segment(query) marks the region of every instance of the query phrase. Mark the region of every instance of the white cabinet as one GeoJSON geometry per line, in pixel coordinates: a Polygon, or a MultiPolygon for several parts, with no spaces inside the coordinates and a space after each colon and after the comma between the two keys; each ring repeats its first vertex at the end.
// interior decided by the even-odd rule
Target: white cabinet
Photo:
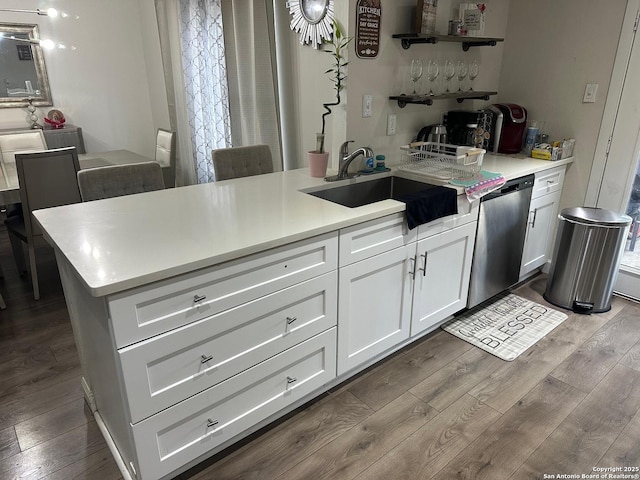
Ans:
{"type": "Polygon", "coordinates": [[[414,261],[415,242],[341,268],[339,272],[338,343],[338,376],[391,348],[409,337],[410,327],[411,293],[412,285],[409,264],[414,261]]]}
{"type": "Polygon", "coordinates": [[[336,377],[338,232],[333,232],[105,297],[91,297],[67,261],[59,257],[60,270],[83,366],[87,395],[123,462],[136,479],[153,480],[166,477],[203,455],[220,450],[224,445],[264,420],[321,388],[336,377]]]}
{"type": "Polygon", "coordinates": [[[398,215],[393,215],[342,230],[340,234],[340,259],[338,301],[338,376],[373,360],[409,338],[433,328],[466,306],[478,212],[478,202],[469,203],[463,196],[458,214],[442,218],[421,226],[409,233],[402,219],[403,230],[398,227],[398,215]],[[363,260],[360,252],[376,252],[363,260]]]}
{"type": "Polygon", "coordinates": [[[337,306],[337,271],[329,273],[154,337],[119,350],[124,380],[128,394],[131,422],[135,423],[186,398],[214,385],[295,345],[336,325],[337,306]]]}
{"type": "Polygon", "coordinates": [[[156,479],[161,478],[239,434],[293,402],[302,398],[335,378],[335,328],[332,328],[202,392],[133,426],[133,436],[138,449],[139,469],[142,479],[156,479]]]}
{"type": "Polygon", "coordinates": [[[561,193],[566,167],[560,166],[536,174],[529,211],[527,228],[520,272],[520,281],[525,279],[546,263],[552,253],[561,193]]]}
{"type": "Polygon", "coordinates": [[[474,243],[476,232],[477,222],[472,222],[442,233],[420,240],[417,244],[417,262],[413,296],[413,302],[411,326],[411,336],[432,328],[447,317],[465,308],[467,300],[474,243]]]}
{"type": "Polygon", "coordinates": [[[337,268],[337,232],[312,238],[205,269],[185,274],[177,277],[113,295],[108,298],[108,306],[118,349],[133,343],[207,317],[295,284],[329,272],[337,268]]]}

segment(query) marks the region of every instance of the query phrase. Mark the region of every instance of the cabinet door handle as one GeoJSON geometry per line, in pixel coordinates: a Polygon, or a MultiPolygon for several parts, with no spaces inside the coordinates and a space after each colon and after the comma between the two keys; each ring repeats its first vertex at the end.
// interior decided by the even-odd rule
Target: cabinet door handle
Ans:
{"type": "Polygon", "coordinates": [[[208,418],[207,421],[207,428],[211,428],[219,424],[219,421],[215,421],[210,418],[208,418]]]}
{"type": "Polygon", "coordinates": [[[287,384],[291,384],[296,382],[297,380],[297,378],[295,377],[287,376],[286,381],[287,379],[287,384]]]}
{"type": "Polygon", "coordinates": [[[426,275],[427,259],[427,252],[423,253],[425,254],[420,255],[424,260],[423,259],[423,264],[422,268],[418,269],[423,272],[422,273],[423,277],[427,276],[426,275]]]}
{"type": "Polygon", "coordinates": [[[194,303],[198,303],[203,301],[206,299],[206,295],[200,295],[196,294],[195,296],[194,294],[193,301],[194,303]]]}
{"type": "Polygon", "coordinates": [[[295,317],[286,317],[287,324],[289,325],[296,321],[297,319],[297,317],[293,316],[295,317]]]}
{"type": "Polygon", "coordinates": [[[413,257],[409,259],[412,262],[411,271],[409,271],[409,274],[413,277],[411,278],[415,280],[416,269],[415,271],[415,269],[417,262],[416,256],[413,257]]]}
{"type": "Polygon", "coordinates": [[[531,228],[535,228],[535,224],[537,216],[537,208],[535,208],[533,212],[533,220],[531,222],[531,228]]]}
{"type": "Polygon", "coordinates": [[[201,363],[203,364],[208,362],[213,359],[213,356],[211,355],[203,355],[205,354],[201,355],[201,363]]]}

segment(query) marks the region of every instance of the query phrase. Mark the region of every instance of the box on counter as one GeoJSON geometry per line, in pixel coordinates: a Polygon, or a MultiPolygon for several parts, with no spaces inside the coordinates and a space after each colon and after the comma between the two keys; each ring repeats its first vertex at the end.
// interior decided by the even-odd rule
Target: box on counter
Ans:
{"type": "Polygon", "coordinates": [[[538,159],[555,161],[561,159],[561,147],[550,145],[552,144],[543,143],[541,144],[535,144],[531,152],[531,157],[538,159]]]}
{"type": "Polygon", "coordinates": [[[575,143],[575,139],[566,139],[562,142],[562,154],[561,159],[567,158],[573,156],[573,154],[575,143]]]}
{"type": "Polygon", "coordinates": [[[566,139],[562,141],[556,141],[552,144],[544,143],[535,144],[531,152],[531,158],[554,161],[567,158],[572,156],[575,144],[575,139],[566,139]]]}

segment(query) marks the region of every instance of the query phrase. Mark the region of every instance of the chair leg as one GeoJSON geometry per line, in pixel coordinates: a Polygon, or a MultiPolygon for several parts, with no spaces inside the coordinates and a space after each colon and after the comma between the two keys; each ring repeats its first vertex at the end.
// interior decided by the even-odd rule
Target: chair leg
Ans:
{"type": "MultiPolygon", "coordinates": [[[[0,309],[7,309],[6,304],[0,292],[0,309]]],[[[2,269],[0,266],[0,278],[4,278],[2,269]]]]}
{"type": "Polygon", "coordinates": [[[29,251],[30,269],[32,279],[34,298],[35,300],[39,300],[40,296],[39,291],[38,279],[36,265],[35,249],[33,244],[29,244],[28,249],[29,251]]]}
{"type": "Polygon", "coordinates": [[[13,253],[14,259],[18,272],[20,276],[24,276],[27,272],[25,260],[22,240],[13,234],[9,230],[9,237],[13,253]]]}
{"type": "Polygon", "coordinates": [[[636,218],[635,218],[632,224],[631,231],[632,231],[632,235],[629,248],[629,251],[634,251],[635,245],[637,240],[638,232],[640,229],[640,219],[636,218]]]}

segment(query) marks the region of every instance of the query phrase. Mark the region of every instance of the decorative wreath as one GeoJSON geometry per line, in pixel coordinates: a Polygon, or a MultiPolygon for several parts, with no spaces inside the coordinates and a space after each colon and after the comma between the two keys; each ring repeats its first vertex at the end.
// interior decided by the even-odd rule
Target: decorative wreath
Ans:
{"type": "Polygon", "coordinates": [[[45,123],[52,125],[55,128],[63,128],[64,124],[66,120],[62,112],[54,109],[49,111],[46,118],[44,118],[45,123]]]}

